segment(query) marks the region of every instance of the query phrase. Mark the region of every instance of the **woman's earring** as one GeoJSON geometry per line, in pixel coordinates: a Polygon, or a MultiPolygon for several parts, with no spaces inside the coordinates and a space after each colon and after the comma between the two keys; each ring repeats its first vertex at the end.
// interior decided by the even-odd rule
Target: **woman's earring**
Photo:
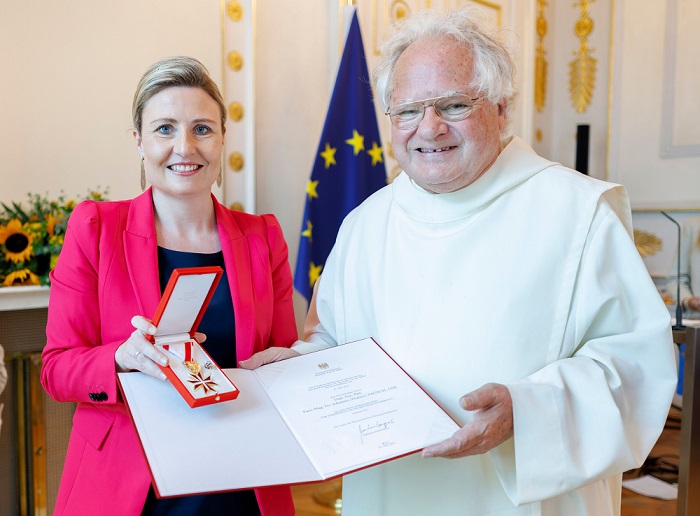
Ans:
{"type": "Polygon", "coordinates": [[[221,163],[219,175],[217,176],[216,183],[217,187],[221,188],[222,182],[222,176],[225,165],[224,162],[224,154],[222,149],[221,158],[221,163]]]}
{"type": "Polygon", "coordinates": [[[146,179],[144,163],[144,157],[142,156],[141,164],[140,169],[141,176],[140,177],[140,182],[141,190],[145,192],[146,186],[146,179]]]}

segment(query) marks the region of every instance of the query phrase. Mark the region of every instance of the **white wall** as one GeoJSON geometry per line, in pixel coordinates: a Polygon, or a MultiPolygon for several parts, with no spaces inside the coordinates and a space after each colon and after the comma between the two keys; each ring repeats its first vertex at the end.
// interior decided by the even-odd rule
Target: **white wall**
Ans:
{"type": "Polygon", "coordinates": [[[697,48],[700,37],[696,31],[700,20],[700,4],[695,0],[668,0],[660,2],[616,0],[613,93],[613,120],[611,130],[611,154],[610,159],[611,179],[627,186],[633,207],[641,209],[700,209],[700,131],[697,127],[700,116],[700,102],[697,97],[697,85],[700,80],[700,54],[697,48]],[[662,147],[666,137],[677,150],[685,147],[689,152],[670,156],[662,147]],[[671,92],[675,94],[675,105],[670,98],[671,92]],[[668,128],[664,124],[664,116],[668,116],[668,128]]]}
{"type": "Polygon", "coordinates": [[[181,54],[197,56],[209,69],[216,81],[221,77],[220,1],[216,0],[123,0],[116,2],[85,0],[67,0],[59,2],[19,2],[0,0],[0,121],[0,151],[2,155],[0,201],[23,200],[28,191],[57,194],[63,189],[68,196],[82,195],[90,188],[109,186],[111,199],[129,198],[139,193],[139,161],[130,132],[132,98],[138,80],[149,65],[163,57],[181,54]]]}
{"type": "MultiPolygon", "coordinates": [[[[327,27],[337,28],[337,19],[333,19],[327,2],[298,2],[291,0],[258,1],[255,44],[256,64],[256,177],[257,209],[259,213],[273,212],[279,219],[287,241],[293,271],[298,248],[307,185],[324,123],[339,56],[328,50],[336,42],[337,32],[329,31],[327,27]]],[[[300,332],[307,306],[306,301],[295,291],[295,309],[300,332]]]]}

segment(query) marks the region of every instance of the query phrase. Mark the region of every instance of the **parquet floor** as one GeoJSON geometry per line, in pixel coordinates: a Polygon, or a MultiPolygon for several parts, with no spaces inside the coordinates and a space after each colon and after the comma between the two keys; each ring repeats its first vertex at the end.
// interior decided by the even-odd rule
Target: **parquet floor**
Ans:
{"type": "MultiPolygon", "coordinates": [[[[676,516],[676,500],[667,501],[650,498],[634,493],[623,488],[622,493],[622,516],[676,516]]],[[[672,407],[667,422],[666,426],[650,455],[651,456],[671,455],[678,457],[680,449],[680,411],[672,407]]],[[[634,474],[634,471],[624,475],[625,478],[634,474]]],[[[678,459],[676,457],[673,462],[678,463],[678,459]]]]}
{"type": "Polygon", "coordinates": [[[333,500],[340,496],[342,482],[341,479],[336,479],[325,482],[292,486],[292,493],[296,510],[296,516],[335,516],[342,513],[333,508],[333,500]]]}
{"type": "MultiPolygon", "coordinates": [[[[330,506],[319,504],[317,500],[334,500],[333,491],[340,493],[341,480],[337,479],[326,482],[302,485],[292,487],[292,491],[298,516],[334,516],[340,513],[330,506]]],[[[627,490],[623,488],[622,495],[622,516],[676,516],[676,501],[666,501],[645,497],[627,490]]],[[[667,455],[678,455],[680,444],[680,412],[672,407],[666,427],[650,456],[667,455]]],[[[630,472],[624,476],[632,476],[636,472],[630,472]]]]}

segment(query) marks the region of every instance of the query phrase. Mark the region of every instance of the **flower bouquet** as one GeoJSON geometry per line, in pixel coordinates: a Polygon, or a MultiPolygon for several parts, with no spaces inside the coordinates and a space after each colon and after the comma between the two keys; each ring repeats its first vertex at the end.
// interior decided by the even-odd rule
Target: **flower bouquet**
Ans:
{"type": "MultiPolygon", "coordinates": [[[[77,204],[76,200],[67,200],[63,194],[51,201],[48,197],[30,193],[26,205],[14,202],[10,206],[1,202],[0,217],[0,287],[34,285],[49,285],[49,273],[55,266],[62,247],[68,221],[70,215],[77,204]]],[[[99,201],[104,200],[107,192],[90,190],[85,198],[99,201]]]]}

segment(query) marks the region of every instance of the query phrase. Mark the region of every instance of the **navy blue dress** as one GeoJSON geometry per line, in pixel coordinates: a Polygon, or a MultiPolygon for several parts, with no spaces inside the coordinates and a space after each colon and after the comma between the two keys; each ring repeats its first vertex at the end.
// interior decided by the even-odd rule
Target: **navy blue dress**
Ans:
{"type": "MultiPolygon", "coordinates": [[[[222,368],[236,367],[235,326],[231,296],[222,253],[205,254],[175,251],[159,247],[158,252],[160,284],[162,293],[174,268],[212,266],[217,265],[224,268],[224,273],[197,330],[208,337],[202,345],[215,362],[222,368]]],[[[142,514],[144,516],[184,516],[207,515],[260,516],[258,504],[253,490],[229,492],[197,496],[191,496],[158,500],[151,485],[142,514]]]]}

